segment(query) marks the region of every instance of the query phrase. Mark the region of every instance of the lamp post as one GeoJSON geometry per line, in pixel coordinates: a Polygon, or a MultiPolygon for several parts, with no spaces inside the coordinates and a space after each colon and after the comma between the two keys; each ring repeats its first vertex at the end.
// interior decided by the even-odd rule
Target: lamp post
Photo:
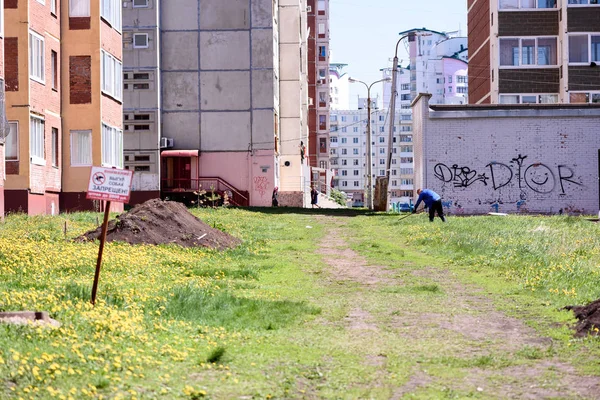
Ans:
{"type": "Polygon", "coordinates": [[[367,176],[366,183],[366,198],[367,206],[369,210],[373,210],[372,185],[372,153],[371,130],[371,98],[370,91],[372,86],[378,83],[391,80],[388,78],[382,79],[374,82],[369,85],[362,81],[351,78],[349,78],[349,82],[354,83],[362,83],[367,89],[367,112],[368,116],[367,125],[367,135],[366,140],[367,140],[366,163],[366,172],[367,176]]]}

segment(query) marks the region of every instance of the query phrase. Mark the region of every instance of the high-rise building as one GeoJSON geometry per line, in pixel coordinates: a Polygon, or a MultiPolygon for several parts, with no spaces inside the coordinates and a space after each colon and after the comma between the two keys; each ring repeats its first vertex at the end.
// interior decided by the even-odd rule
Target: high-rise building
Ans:
{"type": "Polygon", "coordinates": [[[502,103],[600,103],[600,4],[595,0],[468,0],[468,32],[470,54],[469,67],[469,100],[471,104],[502,103]]]}
{"type": "Polygon", "coordinates": [[[329,68],[330,94],[330,110],[349,110],[350,108],[349,101],[350,97],[349,93],[350,89],[349,75],[343,71],[347,64],[335,63],[331,63],[329,68]]]}
{"type": "Polygon", "coordinates": [[[309,107],[309,161],[313,171],[313,181],[319,181],[322,188],[329,188],[327,173],[329,166],[329,141],[330,89],[329,66],[330,55],[329,42],[329,0],[308,0],[308,23],[310,35],[308,39],[308,61],[309,107]]]}
{"type": "Polygon", "coordinates": [[[31,214],[55,214],[60,211],[91,209],[98,205],[85,199],[92,164],[122,168],[122,130],[121,13],[122,3],[117,0],[72,0],[68,2],[29,0],[4,0],[5,23],[4,30],[6,110],[10,131],[6,145],[6,187],[5,206],[7,211],[22,211],[31,214]]]}
{"type": "Polygon", "coordinates": [[[307,65],[307,31],[306,0],[254,0],[247,2],[216,0],[192,0],[175,4],[165,1],[135,0],[125,8],[124,48],[125,60],[125,167],[134,170],[134,198],[141,200],[158,195],[159,188],[163,197],[194,200],[198,191],[214,191],[228,195],[230,203],[237,205],[267,206],[271,204],[271,195],[274,188],[279,187],[281,205],[302,205],[309,186],[304,178],[308,174],[302,151],[308,142],[307,116],[308,90],[306,83],[307,65]]]}

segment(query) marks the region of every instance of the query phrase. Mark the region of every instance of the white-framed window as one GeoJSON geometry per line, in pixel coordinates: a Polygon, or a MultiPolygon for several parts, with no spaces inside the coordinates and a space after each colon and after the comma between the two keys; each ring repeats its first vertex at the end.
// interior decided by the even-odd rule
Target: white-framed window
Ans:
{"type": "Polygon", "coordinates": [[[341,185],[342,187],[346,187],[348,186],[348,182],[346,181],[341,181],[341,185]]]}
{"type": "Polygon", "coordinates": [[[45,122],[43,118],[34,115],[30,115],[30,155],[31,163],[41,165],[45,165],[44,139],[45,137],[44,132],[45,122]]]}
{"type": "Polygon", "coordinates": [[[330,139],[330,143],[337,143],[338,141],[338,137],[336,136],[331,136],[330,139]]]}
{"type": "Polygon", "coordinates": [[[136,8],[146,8],[150,5],[148,5],[148,0],[133,0],[133,7],[136,8]]]}
{"type": "Polygon", "coordinates": [[[325,30],[325,24],[323,23],[319,23],[318,28],[318,34],[324,35],[326,33],[325,30]]]}
{"type": "Polygon", "coordinates": [[[52,166],[54,167],[58,167],[59,165],[59,133],[58,128],[52,128],[51,133],[51,146],[52,144],[51,153],[51,158],[52,166]]]}
{"type": "Polygon", "coordinates": [[[102,91],[118,100],[122,99],[123,82],[122,69],[122,63],[109,53],[103,50],[101,51],[102,57],[102,91]]]}
{"type": "Polygon", "coordinates": [[[341,148],[341,153],[342,155],[346,155],[347,153],[347,149],[343,148],[342,150],[341,148]]]}
{"type": "Polygon", "coordinates": [[[353,131],[354,133],[358,133],[359,129],[358,127],[353,127],[353,131]]]}
{"type": "Polygon", "coordinates": [[[359,116],[353,116],[353,122],[358,122],[359,120],[359,116]]]}
{"type": "Polygon", "coordinates": [[[29,51],[30,73],[30,78],[43,84],[45,83],[45,70],[44,66],[45,54],[45,42],[43,37],[36,33],[30,30],[29,33],[29,51]]]}
{"type": "Polygon", "coordinates": [[[379,137],[379,143],[385,143],[385,137],[381,136],[383,137],[379,137]]]}
{"type": "Polygon", "coordinates": [[[122,4],[121,0],[101,0],[101,17],[107,22],[116,30],[121,32],[122,25],[122,4]]]}
{"type": "Polygon", "coordinates": [[[136,48],[148,48],[149,46],[149,35],[146,33],[137,33],[133,34],[133,47],[136,48]]]}
{"type": "Polygon", "coordinates": [[[45,0],[37,0],[37,2],[43,5],[45,5],[45,0]]]}
{"type": "Polygon", "coordinates": [[[557,58],[557,37],[524,37],[522,38],[501,38],[499,47],[500,57],[500,67],[525,67],[529,68],[539,66],[556,66],[558,61],[557,58]]]}
{"type": "Polygon", "coordinates": [[[102,125],[102,166],[122,168],[123,166],[123,131],[104,123],[102,125]]]}
{"type": "Polygon", "coordinates": [[[353,165],[355,165],[355,166],[359,165],[359,161],[358,159],[354,159],[353,161],[353,165]]]}
{"type": "Polygon", "coordinates": [[[382,158],[382,159],[379,160],[379,164],[381,165],[385,165],[386,161],[386,160],[382,158]]]}
{"type": "Polygon", "coordinates": [[[569,94],[569,102],[574,104],[583,103],[589,103],[600,104],[600,91],[586,92],[575,92],[571,91],[569,94]]]}
{"type": "Polygon", "coordinates": [[[341,176],[346,176],[348,175],[347,171],[348,172],[347,170],[342,170],[341,172],[341,176]]]}
{"type": "Polygon", "coordinates": [[[51,0],[50,6],[50,10],[53,15],[56,15],[57,11],[56,2],[58,0],[51,0]]]}
{"type": "Polygon", "coordinates": [[[575,34],[569,35],[568,45],[569,47],[569,65],[587,65],[591,62],[600,62],[600,34],[596,33],[592,33],[588,34],[575,34]]]}
{"type": "Polygon", "coordinates": [[[92,166],[92,131],[90,130],[79,131],[71,131],[70,136],[71,144],[70,148],[71,162],[71,166],[92,166]]]}
{"type": "Polygon", "coordinates": [[[317,3],[318,9],[318,11],[325,11],[325,0],[318,0],[318,5],[317,3]]]}
{"type": "Polygon", "coordinates": [[[359,186],[359,181],[353,181],[353,186],[355,187],[359,187],[360,185],[359,186]]]}
{"type": "Polygon", "coordinates": [[[499,103],[502,104],[553,104],[558,103],[558,94],[501,94],[499,97],[499,103]]]}
{"type": "Polygon", "coordinates": [[[90,17],[90,0],[69,0],[69,17],[90,17]]]}
{"type": "Polygon", "coordinates": [[[598,0],[568,0],[568,6],[600,6],[600,1],[598,0]]]}
{"type": "Polygon", "coordinates": [[[557,4],[556,0],[499,0],[499,10],[507,10],[530,9],[552,9],[556,8],[557,4]]]}
{"type": "Polygon", "coordinates": [[[358,144],[359,142],[359,138],[353,138],[353,142],[354,144],[358,144]]]}
{"type": "Polygon", "coordinates": [[[353,154],[356,155],[360,154],[359,153],[359,149],[354,148],[353,150],[353,154]]]}
{"type": "Polygon", "coordinates": [[[342,144],[346,144],[347,142],[347,138],[341,138],[341,142],[342,144]]]}
{"type": "Polygon", "coordinates": [[[19,161],[19,126],[18,121],[10,122],[9,120],[9,133],[5,140],[5,159],[8,161],[19,161]]]}

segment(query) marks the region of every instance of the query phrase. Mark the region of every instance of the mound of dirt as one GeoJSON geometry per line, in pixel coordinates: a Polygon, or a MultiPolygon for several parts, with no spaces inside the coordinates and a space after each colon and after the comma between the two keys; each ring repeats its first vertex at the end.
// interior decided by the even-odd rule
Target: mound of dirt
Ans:
{"type": "MultiPolygon", "coordinates": [[[[107,233],[107,241],[120,241],[132,244],[175,244],[185,247],[207,247],[221,250],[235,247],[242,242],[238,239],[221,231],[213,228],[191,214],[183,204],[175,202],[154,199],[136,206],[129,211],[118,216],[116,220],[109,221],[107,233]]],[[[101,234],[101,226],[96,229],[86,233],[75,240],[81,241],[87,241],[99,239],[101,234]]]]}
{"type": "Polygon", "coordinates": [[[572,310],[579,321],[576,328],[576,337],[584,337],[589,335],[600,336],[600,299],[599,299],[585,306],[574,306],[564,307],[568,310],[572,310]]]}

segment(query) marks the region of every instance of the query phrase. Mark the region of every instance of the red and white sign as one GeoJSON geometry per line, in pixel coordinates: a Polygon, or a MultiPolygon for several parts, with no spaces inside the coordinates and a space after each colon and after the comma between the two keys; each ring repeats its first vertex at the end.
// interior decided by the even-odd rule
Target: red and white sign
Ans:
{"type": "Polygon", "coordinates": [[[119,169],[115,169],[99,167],[92,167],[88,189],[86,198],[90,200],[97,200],[112,201],[124,203],[128,203],[130,199],[131,186],[132,182],[133,171],[119,169]]]}

